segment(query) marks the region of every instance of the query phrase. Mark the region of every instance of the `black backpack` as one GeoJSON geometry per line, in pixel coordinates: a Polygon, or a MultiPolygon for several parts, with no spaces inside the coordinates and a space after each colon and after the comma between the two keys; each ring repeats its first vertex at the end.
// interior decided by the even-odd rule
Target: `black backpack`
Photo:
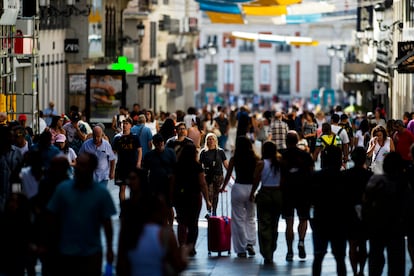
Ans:
{"type": "Polygon", "coordinates": [[[325,160],[327,153],[329,150],[329,148],[336,147],[334,143],[335,143],[336,136],[334,133],[333,136],[332,140],[330,144],[326,142],[323,138],[323,136],[320,137],[322,144],[324,144],[323,148],[321,152],[321,165],[323,165],[323,161],[325,160]]]}

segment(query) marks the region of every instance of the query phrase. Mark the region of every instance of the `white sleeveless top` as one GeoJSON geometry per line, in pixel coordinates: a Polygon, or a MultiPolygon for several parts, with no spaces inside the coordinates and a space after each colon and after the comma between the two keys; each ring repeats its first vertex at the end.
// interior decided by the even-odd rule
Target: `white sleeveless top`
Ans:
{"type": "Polygon", "coordinates": [[[372,157],[372,161],[383,161],[387,153],[388,154],[390,151],[390,137],[388,137],[385,139],[384,146],[382,147],[378,144],[375,145],[374,151],[372,157]]]}
{"type": "Polygon", "coordinates": [[[156,122],[155,120],[152,122],[146,122],[145,125],[146,126],[149,128],[150,128],[152,135],[155,135],[157,132],[156,126],[156,122]]]}
{"type": "Polygon", "coordinates": [[[372,157],[371,169],[374,174],[383,174],[383,162],[385,157],[390,151],[390,137],[387,137],[382,148],[377,143],[375,146],[374,151],[372,157]]]}
{"type": "Polygon", "coordinates": [[[262,187],[280,187],[280,168],[275,175],[274,171],[274,168],[271,167],[271,161],[267,159],[264,159],[264,167],[262,171],[261,176],[262,187]]]}

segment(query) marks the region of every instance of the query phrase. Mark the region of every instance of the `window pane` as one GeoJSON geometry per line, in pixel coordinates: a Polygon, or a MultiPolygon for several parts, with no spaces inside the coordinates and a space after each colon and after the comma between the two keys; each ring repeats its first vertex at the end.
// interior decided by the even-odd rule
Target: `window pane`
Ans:
{"type": "Polygon", "coordinates": [[[240,93],[243,94],[253,94],[254,92],[254,66],[250,64],[242,64],[241,67],[241,85],[240,89],[241,89],[240,93]]]}
{"type": "Polygon", "coordinates": [[[290,65],[278,65],[277,70],[277,94],[288,95],[290,94],[290,65]]]}
{"type": "Polygon", "coordinates": [[[325,88],[331,88],[331,69],[330,65],[319,65],[318,68],[318,88],[324,87],[325,88]]]}
{"type": "Polygon", "coordinates": [[[205,83],[207,87],[217,87],[217,64],[206,64],[205,67],[205,83]]]}

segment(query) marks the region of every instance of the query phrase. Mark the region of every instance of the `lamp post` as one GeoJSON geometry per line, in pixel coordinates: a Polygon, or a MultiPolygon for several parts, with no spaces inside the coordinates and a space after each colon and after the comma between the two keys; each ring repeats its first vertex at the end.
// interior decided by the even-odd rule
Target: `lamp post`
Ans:
{"type": "Polygon", "coordinates": [[[330,88],[334,87],[333,86],[332,77],[333,68],[332,70],[333,60],[334,55],[335,57],[335,52],[336,50],[334,46],[332,45],[327,48],[327,53],[329,57],[330,65],[330,88]]]}
{"type": "Polygon", "coordinates": [[[230,56],[231,46],[232,42],[230,38],[227,38],[225,42],[226,43],[227,53],[227,59],[226,78],[226,101],[228,106],[230,106],[231,102],[230,101],[230,64],[230,56]]]}
{"type": "Polygon", "coordinates": [[[141,45],[144,37],[145,35],[145,26],[141,20],[136,27],[137,28],[138,40],[137,38],[138,48],[138,62],[139,66],[138,73],[141,71],[142,57],[142,49],[141,45]]]}

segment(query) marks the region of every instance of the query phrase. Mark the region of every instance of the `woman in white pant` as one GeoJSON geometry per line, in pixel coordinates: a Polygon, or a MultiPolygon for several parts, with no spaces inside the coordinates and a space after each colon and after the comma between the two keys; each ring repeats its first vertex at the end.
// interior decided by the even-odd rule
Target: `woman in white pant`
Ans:
{"type": "Polygon", "coordinates": [[[231,194],[232,220],[231,224],[232,232],[233,247],[238,257],[246,257],[248,253],[251,256],[255,255],[254,246],[256,242],[255,206],[249,199],[256,167],[257,163],[259,159],[253,149],[252,144],[246,136],[239,136],[236,140],[236,146],[234,155],[230,160],[223,186],[220,191],[223,191],[231,176],[234,167],[236,174],[235,186],[233,185],[231,194]]]}

